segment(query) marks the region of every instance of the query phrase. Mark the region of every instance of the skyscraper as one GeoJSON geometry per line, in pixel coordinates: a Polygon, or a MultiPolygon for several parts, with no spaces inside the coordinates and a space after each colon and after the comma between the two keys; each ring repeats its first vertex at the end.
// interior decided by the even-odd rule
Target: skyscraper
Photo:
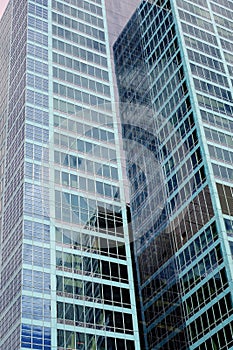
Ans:
{"type": "Polygon", "coordinates": [[[122,126],[128,165],[128,174],[131,185],[131,210],[141,309],[146,349],[199,349],[230,349],[233,345],[232,273],[233,183],[233,101],[232,97],[233,71],[233,2],[228,0],[152,0],[142,2],[118,39],[114,48],[121,109],[122,126]]]}
{"type": "Polygon", "coordinates": [[[15,0],[10,2],[0,24],[1,93],[0,118],[0,261],[1,294],[0,299],[0,350],[37,349],[139,349],[139,341],[126,208],[123,187],[120,147],[114,101],[114,93],[105,0],[15,0]]]}

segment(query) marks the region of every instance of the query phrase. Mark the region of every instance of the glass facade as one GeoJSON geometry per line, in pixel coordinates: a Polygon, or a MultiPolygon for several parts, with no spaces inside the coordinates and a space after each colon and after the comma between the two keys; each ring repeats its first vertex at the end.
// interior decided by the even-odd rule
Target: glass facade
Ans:
{"type": "Polygon", "coordinates": [[[127,158],[127,170],[130,183],[132,224],[134,235],[134,246],[145,349],[232,349],[233,312],[232,303],[232,169],[232,58],[232,1],[155,0],[142,2],[118,39],[114,48],[117,80],[121,104],[122,131],[127,158]]]}
{"type": "Polygon", "coordinates": [[[3,37],[6,58],[0,77],[9,82],[9,87],[1,85],[1,102],[3,97],[1,120],[0,158],[1,204],[0,210],[1,226],[1,326],[0,349],[39,349],[44,350],[61,349],[126,349],[140,349],[129,237],[120,151],[120,144],[114,102],[114,91],[105,2],[101,0],[18,0],[11,2],[0,24],[1,33],[8,33],[3,37]]]}

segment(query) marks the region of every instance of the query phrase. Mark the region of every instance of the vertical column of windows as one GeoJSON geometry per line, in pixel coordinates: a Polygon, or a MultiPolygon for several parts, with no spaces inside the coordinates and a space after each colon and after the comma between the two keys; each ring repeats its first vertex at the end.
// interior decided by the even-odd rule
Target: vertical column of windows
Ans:
{"type": "Polygon", "coordinates": [[[111,346],[111,333],[115,331],[115,347],[125,349],[134,348],[132,314],[130,303],[130,293],[126,251],[124,239],[125,224],[122,213],[123,209],[120,196],[115,139],[113,128],[112,103],[110,89],[108,60],[106,49],[102,7],[99,1],[72,1],[52,1],[53,59],[54,128],[55,191],[56,249],[57,289],[58,301],[57,306],[58,348],[71,347],[77,348],[82,344],[85,348],[111,346]],[[83,328],[83,332],[69,332],[67,327],[72,324],[83,328]],[[115,307],[123,304],[125,309],[116,312],[115,307]],[[124,333],[126,340],[120,341],[120,333],[124,333]],[[89,302],[96,303],[96,307],[89,308],[89,302]],[[104,311],[100,304],[107,306],[108,310],[104,311]],[[99,334],[95,337],[93,333],[98,329],[99,334]],[[71,302],[74,297],[80,302],[71,302]],[[102,337],[101,331],[105,331],[105,338],[102,337]]]}
{"type": "MultiPolygon", "coordinates": [[[[222,28],[226,27],[228,30],[231,25],[231,20],[220,18],[220,14],[229,18],[228,14],[230,10],[222,7],[215,3],[210,5],[220,38],[221,42],[221,46],[217,52],[216,47],[220,45],[216,42],[216,37],[205,32],[201,33],[199,29],[194,26],[198,24],[197,17],[193,16],[196,20],[192,21],[192,25],[187,23],[191,13],[185,12],[195,9],[195,5],[185,1],[184,2],[178,1],[179,12],[182,22],[182,29],[186,38],[188,53],[190,60],[190,66],[194,79],[193,79],[197,94],[198,100],[201,110],[203,121],[208,124],[208,130],[206,129],[207,140],[215,140],[223,145],[224,139],[232,137],[229,135],[225,135],[217,130],[210,130],[212,125],[215,129],[220,129],[229,123],[227,116],[231,114],[233,109],[231,87],[227,78],[228,72],[225,71],[224,63],[218,53],[220,49],[226,50],[230,50],[230,32],[222,28]],[[186,36],[186,33],[194,37],[196,44],[186,36]],[[203,47],[208,55],[205,57],[200,51],[203,47]],[[210,48],[211,42],[215,47],[210,48]],[[227,115],[225,120],[223,114],[227,115]],[[196,53],[193,49],[197,50],[196,53]],[[215,137],[216,134],[220,135],[215,137]]],[[[229,181],[233,181],[233,169],[229,168],[223,162],[221,165],[214,163],[213,166],[214,175],[219,178],[229,181]]],[[[194,13],[205,17],[211,19],[210,12],[205,10],[199,9],[194,13]]],[[[209,23],[209,30],[214,33],[214,25],[209,23]]],[[[215,152],[212,151],[210,155],[212,157],[213,153],[219,154],[219,151],[215,152]]],[[[218,157],[221,162],[224,158],[219,156],[218,157]]]]}
{"type": "MultiPolygon", "coordinates": [[[[217,182],[222,181],[232,183],[233,179],[233,169],[230,164],[231,160],[232,134],[230,117],[233,111],[232,98],[232,83],[229,78],[231,57],[227,55],[232,51],[232,37],[230,32],[232,17],[232,11],[222,7],[227,5],[227,1],[209,2],[205,11],[201,8],[195,11],[196,1],[177,1],[181,20],[182,31],[186,42],[191,71],[203,122],[214,174],[217,182]],[[199,16],[206,17],[202,24],[198,25],[199,16]],[[225,62],[229,63],[228,68],[225,62]]],[[[195,315],[196,320],[192,322],[188,328],[190,335],[190,342],[203,344],[198,349],[206,349],[211,345],[217,348],[220,343],[219,335],[224,335],[224,329],[218,331],[216,336],[211,336],[208,341],[204,342],[205,332],[212,329],[230,315],[232,306],[228,288],[227,277],[224,269],[209,280],[211,271],[206,274],[208,281],[187,299],[184,305],[188,317],[195,315]],[[215,290],[221,298],[217,302],[215,290]],[[208,288],[210,292],[207,297],[205,292],[208,288]],[[198,310],[200,311],[197,318],[198,310]]],[[[185,278],[183,289],[188,288],[194,283],[199,283],[197,276],[201,268],[205,267],[207,271],[209,266],[221,265],[223,258],[219,243],[215,248],[216,255],[212,249],[209,256],[205,256],[200,267],[193,266],[193,271],[188,273],[185,278]],[[211,265],[208,261],[210,256],[211,265]]],[[[223,214],[231,215],[231,200],[229,196],[231,192],[230,186],[224,186],[218,183],[217,187],[223,214]]]]}
{"type": "Polygon", "coordinates": [[[51,318],[51,314],[50,295],[51,291],[50,272],[50,252],[49,248],[50,238],[50,231],[49,226],[42,222],[47,220],[49,211],[48,204],[48,198],[44,199],[44,193],[41,188],[42,184],[42,175],[48,174],[47,162],[44,158],[45,148],[49,140],[49,128],[48,73],[48,0],[43,0],[39,2],[35,0],[28,0],[27,35],[27,64],[26,81],[27,87],[25,117],[26,115],[25,138],[25,174],[26,182],[24,188],[24,212],[28,219],[24,221],[24,230],[23,261],[24,267],[22,275],[23,280],[22,315],[24,319],[24,324],[22,325],[21,338],[23,348],[34,347],[40,347],[45,350],[51,349],[51,330],[49,329],[51,318]],[[45,326],[40,326],[42,321],[45,326]],[[33,326],[29,325],[33,322],[33,326]]]}
{"type": "MultiPolygon", "coordinates": [[[[22,281],[21,282],[22,254],[22,227],[21,220],[23,212],[23,158],[24,154],[23,147],[24,121],[25,89],[25,65],[26,59],[25,55],[26,43],[26,3],[23,4],[19,1],[10,4],[1,22],[1,38],[5,38],[10,46],[12,52],[8,52],[7,46],[1,43],[1,48],[4,50],[5,60],[2,61],[2,70],[7,69],[1,76],[2,80],[8,95],[4,95],[1,87],[1,122],[2,124],[4,118],[5,125],[1,124],[1,131],[4,135],[5,160],[4,169],[4,187],[0,191],[3,195],[1,202],[3,211],[2,224],[0,229],[1,233],[1,283],[0,320],[0,348],[16,348],[20,346],[20,330],[19,328],[21,303],[20,296],[22,281]],[[2,27],[5,21],[7,21],[7,27],[2,27]],[[8,28],[7,33],[3,32],[8,28]],[[3,105],[7,102],[7,107],[3,105]]],[[[3,176],[3,162],[0,166],[1,171],[0,178],[3,176]]]]}

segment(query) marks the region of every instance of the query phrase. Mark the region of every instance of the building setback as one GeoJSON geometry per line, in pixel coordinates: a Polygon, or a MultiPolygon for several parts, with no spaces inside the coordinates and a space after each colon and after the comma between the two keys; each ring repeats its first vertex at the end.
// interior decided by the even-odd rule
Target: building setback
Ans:
{"type": "Polygon", "coordinates": [[[0,350],[33,349],[49,350],[62,349],[140,349],[126,209],[123,187],[119,137],[114,102],[114,93],[105,1],[101,0],[15,0],[10,2],[0,24],[1,93],[0,110],[0,271],[1,284],[0,305],[0,350]]]}
{"type": "Polygon", "coordinates": [[[226,0],[148,0],[141,3],[115,44],[114,50],[120,100],[123,135],[127,158],[128,175],[131,185],[131,209],[135,251],[145,349],[188,349],[192,350],[229,349],[233,346],[232,269],[233,235],[233,101],[232,97],[233,71],[233,12],[232,1],[226,0]]]}

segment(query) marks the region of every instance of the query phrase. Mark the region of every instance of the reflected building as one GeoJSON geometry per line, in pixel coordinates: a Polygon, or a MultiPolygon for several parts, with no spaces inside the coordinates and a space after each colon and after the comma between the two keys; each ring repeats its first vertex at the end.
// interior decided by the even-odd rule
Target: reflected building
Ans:
{"type": "Polygon", "coordinates": [[[227,0],[186,0],[148,0],[141,3],[116,42],[114,48],[116,71],[121,107],[122,130],[127,159],[127,168],[131,191],[131,208],[135,255],[145,349],[190,349],[194,350],[229,349],[233,346],[232,270],[233,184],[233,127],[232,116],[233,110],[232,87],[233,80],[232,55],[233,42],[232,31],[233,15],[232,2],[227,0]]]}
{"type": "MultiPolygon", "coordinates": [[[[0,24],[0,91],[1,95],[0,108],[0,271],[1,284],[0,305],[0,350],[37,349],[45,350],[79,349],[140,350],[128,229],[120,151],[120,146],[114,102],[113,76],[109,40],[105,0],[11,0],[0,24]]],[[[132,8],[132,1],[124,15],[132,8]]]]}

